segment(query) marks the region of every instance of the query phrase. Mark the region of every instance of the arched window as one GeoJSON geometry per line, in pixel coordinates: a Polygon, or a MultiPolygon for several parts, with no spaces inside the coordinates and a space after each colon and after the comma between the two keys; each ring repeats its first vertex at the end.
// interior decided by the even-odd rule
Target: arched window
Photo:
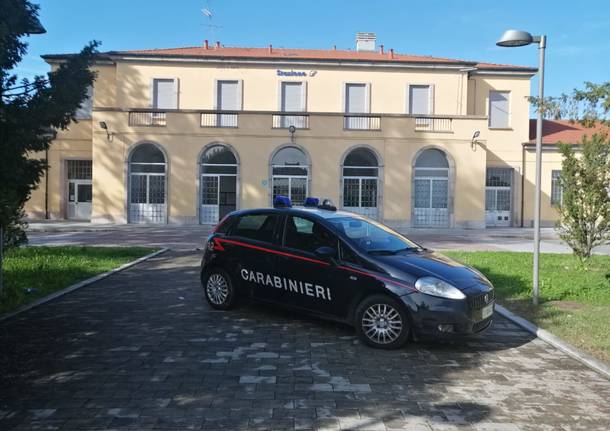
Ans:
{"type": "Polygon", "coordinates": [[[300,149],[296,147],[288,146],[281,149],[274,154],[271,161],[272,177],[272,198],[274,199],[277,195],[288,196],[294,205],[303,205],[308,191],[309,163],[307,155],[300,149]]]}
{"type": "Polygon", "coordinates": [[[414,166],[413,205],[414,226],[423,227],[449,227],[449,164],[445,153],[438,149],[427,149],[418,156],[414,166]]]}
{"type": "Polygon", "coordinates": [[[131,153],[129,159],[129,223],[166,223],[166,161],[163,153],[156,145],[149,143],[145,143],[137,146],[131,153]]]}
{"type": "Polygon", "coordinates": [[[374,218],[378,217],[378,184],[379,170],[377,157],[370,149],[364,148],[356,148],[348,153],[344,161],[342,171],[343,195],[343,208],[347,210],[374,218]]]}
{"type": "Polygon", "coordinates": [[[229,147],[221,144],[215,144],[206,149],[201,156],[200,163],[200,223],[205,224],[215,224],[227,214],[235,210],[237,206],[237,178],[238,164],[236,156],[229,147]]]}

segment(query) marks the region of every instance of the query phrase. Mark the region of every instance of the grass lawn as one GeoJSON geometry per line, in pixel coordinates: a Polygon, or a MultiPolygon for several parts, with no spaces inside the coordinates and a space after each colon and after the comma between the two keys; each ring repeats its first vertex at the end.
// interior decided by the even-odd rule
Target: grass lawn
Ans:
{"type": "Polygon", "coordinates": [[[4,293],[0,301],[0,315],[82,280],[107,271],[134,260],[154,251],[154,248],[134,247],[95,247],[63,246],[61,247],[27,247],[9,250],[5,253],[4,268],[4,293]],[[29,288],[35,289],[29,293],[25,291],[29,288]]]}
{"type": "Polygon", "coordinates": [[[495,286],[498,302],[517,314],[522,316],[559,337],[605,361],[610,363],[610,256],[593,256],[587,264],[587,269],[582,268],[578,260],[571,255],[561,254],[542,254],[540,260],[540,305],[536,307],[531,304],[532,268],[532,253],[496,252],[461,252],[453,251],[443,253],[475,267],[485,274],[495,286]]]}

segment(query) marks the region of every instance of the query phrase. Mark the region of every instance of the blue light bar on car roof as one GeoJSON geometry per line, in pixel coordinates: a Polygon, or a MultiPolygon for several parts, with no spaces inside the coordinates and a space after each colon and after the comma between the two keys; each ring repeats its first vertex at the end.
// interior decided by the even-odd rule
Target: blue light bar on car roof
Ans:
{"type": "Polygon", "coordinates": [[[317,207],[319,204],[319,199],[314,197],[308,197],[305,199],[304,206],[307,207],[317,207]]]}
{"type": "Polygon", "coordinates": [[[291,205],[291,201],[289,197],[279,195],[274,198],[273,204],[274,208],[289,208],[293,205],[291,205]]]}

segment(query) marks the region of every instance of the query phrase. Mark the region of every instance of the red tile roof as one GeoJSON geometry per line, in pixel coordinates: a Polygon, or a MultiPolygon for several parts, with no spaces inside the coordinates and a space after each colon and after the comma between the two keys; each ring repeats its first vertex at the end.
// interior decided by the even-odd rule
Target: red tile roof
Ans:
{"type": "MultiPolygon", "coordinates": [[[[542,144],[555,144],[559,142],[570,144],[578,144],[583,135],[589,136],[604,131],[609,132],[609,127],[599,123],[591,127],[586,127],[577,122],[572,122],[568,120],[543,120],[542,144]]],[[[530,132],[529,130],[530,143],[535,143],[537,119],[530,119],[530,132]]]]}
{"type": "MultiPolygon", "coordinates": [[[[383,53],[379,51],[357,51],[332,49],[328,50],[314,49],[296,49],[271,47],[259,48],[231,47],[211,45],[207,49],[204,45],[192,47],[120,51],[112,51],[101,54],[111,56],[123,56],[128,55],[142,57],[156,56],[163,57],[214,58],[281,60],[302,60],[366,62],[372,62],[451,65],[470,67],[475,67],[485,70],[503,70],[535,72],[536,68],[521,66],[508,65],[425,56],[402,54],[387,50],[383,53]]],[[[45,59],[62,58],[62,55],[45,55],[45,59]]]]}

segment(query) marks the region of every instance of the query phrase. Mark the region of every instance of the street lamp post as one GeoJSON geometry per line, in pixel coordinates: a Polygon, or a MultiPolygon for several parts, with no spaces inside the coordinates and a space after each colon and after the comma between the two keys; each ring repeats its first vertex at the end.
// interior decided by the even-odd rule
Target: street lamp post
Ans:
{"type": "Polygon", "coordinates": [[[507,30],[496,44],[503,47],[517,47],[529,45],[533,43],[537,43],[539,47],[539,61],[538,106],[536,132],[536,162],[535,185],[534,233],[533,283],[533,304],[537,305],[539,301],[539,265],[540,243],[540,218],[541,196],[541,173],[542,139],[544,87],[544,71],[545,59],[546,35],[534,36],[527,32],[516,30],[507,30]]]}

